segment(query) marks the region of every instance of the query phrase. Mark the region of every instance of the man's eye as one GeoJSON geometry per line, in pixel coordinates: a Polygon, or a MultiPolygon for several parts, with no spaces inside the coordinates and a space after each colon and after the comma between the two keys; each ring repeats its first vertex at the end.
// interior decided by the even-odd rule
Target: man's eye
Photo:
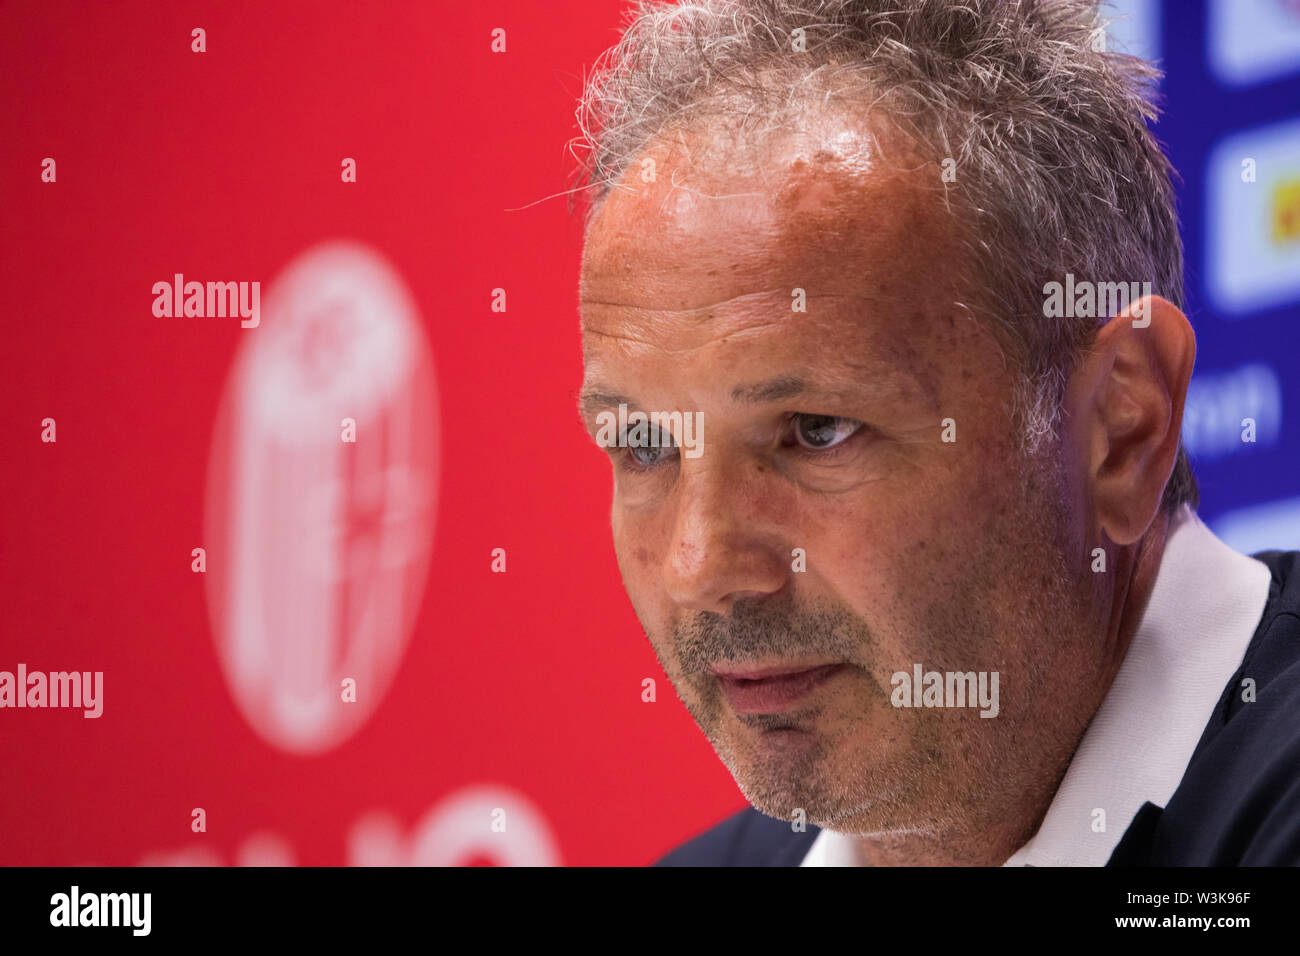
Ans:
{"type": "Polygon", "coordinates": [[[677,455],[676,441],[671,432],[650,426],[644,432],[644,439],[638,437],[636,431],[631,434],[625,432],[619,443],[626,446],[629,457],[641,468],[651,468],[677,455]]]}
{"type": "Polygon", "coordinates": [[[802,447],[812,450],[823,450],[832,448],[844,442],[862,427],[863,423],[855,420],[841,417],[798,413],[794,417],[794,430],[795,438],[802,447]]]}
{"type": "Polygon", "coordinates": [[[657,464],[663,459],[674,454],[673,448],[649,447],[641,448],[633,447],[629,449],[629,453],[636,462],[643,467],[651,467],[657,464]]]}

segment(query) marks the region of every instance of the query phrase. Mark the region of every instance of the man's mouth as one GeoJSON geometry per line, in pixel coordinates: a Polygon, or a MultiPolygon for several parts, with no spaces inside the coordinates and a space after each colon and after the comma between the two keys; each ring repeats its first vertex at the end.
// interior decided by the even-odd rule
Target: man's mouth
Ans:
{"type": "Polygon", "coordinates": [[[848,666],[839,662],[809,668],[801,666],[739,667],[720,665],[712,669],[735,712],[739,714],[767,714],[784,712],[792,708],[804,697],[848,666]]]}

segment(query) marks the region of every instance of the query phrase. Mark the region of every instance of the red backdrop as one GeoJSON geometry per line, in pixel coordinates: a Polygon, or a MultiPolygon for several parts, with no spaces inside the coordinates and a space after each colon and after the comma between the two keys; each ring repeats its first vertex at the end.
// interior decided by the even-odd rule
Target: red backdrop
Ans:
{"type": "MultiPolygon", "coordinates": [[[[0,708],[0,862],[6,864],[520,862],[641,865],[744,803],[734,784],[671,691],[623,593],[609,538],[610,466],[579,428],[573,400],[582,375],[576,292],[582,227],[561,196],[574,161],[566,150],[582,80],[599,52],[616,39],[623,3],[590,0],[502,3],[10,3],[0,6],[0,232],[6,295],[0,548],[0,670],[103,672],[103,716],[89,720],[76,708],[0,708]],[[260,477],[281,487],[244,489],[272,510],[261,552],[222,550],[205,515],[221,475],[237,480],[217,419],[242,354],[289,321],[285,269],[323,241],[343,239],[380,260],[411,299],[417,339],[427,346],[436,406],[415,424],[438,454],[422,486],[432,530],[426,564],[386,565],[350,534],[276,553],[314,474],[362,467],[327,462],[314,472],[273,467],[260,477]],[[313,626],[309,606],[282,607],[242,637],[276,646],[260,686],[223,665],[213,574],[264,589],[254,617],[288,593],[310,604],[312,592],[277,585],[284,565],[324,552],[380,575],[418,572],[414,591],[369,591],[369,619],[333,610],[330,629],[313,626]],[[311,748],[285,744],[260,708],[326,660],[324,686],[339,687],[328,641],[362,644],[378,674],[359,682],[356,725],[317,735],[311,748]],[[179,273],[198,281],[261,281],[262,324],[245,330],[236,317],[155,317],[153,284],[179,273]],[[658,681],[658,702],[642,702],[643,678],[658,681]],[[206,573],[192,570],[194,547],[208,549],[206,573]],[[507,572],[492,572],[492,549],[505,548],[507,572]],[[343,158],[356,159],[356,182],[341,181],[343,158]],[[492,52],[493,29],[504,29],[506,52],[492,52]],[[204,28],[206,52],[192,51],[194,28],[204,28]],[[493,809],[505,809],[505,832],[493,832],[493,809]],[[506,311],[493,311],[493,289],[505,289],[506,311]],[[192,830],[195,808],[206,812],[206,832],[192,830]],[[42,181],[46,158],[56,160],[54,182],[42,181]]],[[[361,416],[355,452],[400,457],[374,417],[361,416]]],[[[382,360],[360,386],[383,396],[382,360]]],[[[317,717],[286,716],[300,730],[317,717]]]]}

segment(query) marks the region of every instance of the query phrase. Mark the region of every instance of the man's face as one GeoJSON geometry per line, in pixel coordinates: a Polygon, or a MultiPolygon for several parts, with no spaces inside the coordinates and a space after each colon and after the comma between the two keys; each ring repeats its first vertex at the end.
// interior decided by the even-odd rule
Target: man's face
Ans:
{"type": "Polygon", "coordinates": [[[756,165],[725,154],[720,139],[682,134],[649,145],[654,181],[642,181],[649,164],[637,160],[594,218],[585,243],[581,290],[585,368],[583,417],[596,436],[601,411],[700,413],[700,450],[613,447],[612,532],[622,577],[636,613],[679,696],[754,807],[785,820],[801,808],[810,822],[854,833],[942,832],[955,818],[1017,796],[1024,760],[1068,759],[1071,681],[1095,668],[1084,627],[1087,573],[1059,470],[1031,466],[1017,454],[1011,419],[1012,372],[994,338],[957,303],[969,300],[938,187],[938,163],[903,172],[876,161],[867,138],[847,127],[824,125],[811,134],[773,140],[756,165]],[[980,708],[899,708],[891,704],[892,674],[924,671],[999,672],[999,715],[981,719],[980,708]]]}

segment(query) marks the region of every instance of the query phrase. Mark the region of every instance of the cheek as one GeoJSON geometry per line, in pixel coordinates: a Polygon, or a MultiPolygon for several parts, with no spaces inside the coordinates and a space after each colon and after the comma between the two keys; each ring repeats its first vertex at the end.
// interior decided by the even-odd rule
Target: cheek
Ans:
{"type": "Polygon", "coordinates": [[[665,619],[664,603],[667,599],[662,586],[662,558],[652,540],[650,530],[643,521],[629,521],[616,507],[612,514],[611,526],[614,551],[625,591],[642,626],[652,635],[656,635],[663,629],[659,622],[665,619]]]}
{"type": "Polygon", "coordinates": [[[653,525],[643,518],[629,517],[626,511],[615,505],[611,510],[611,521],[612,541],[620,569],[625,578],[643,579],[652,565],[656,549],[653,538],[653,525]]]}
{"type": "Polygon", "coordinates": [[[936,649],[926,647],[937,612],[948,618],[955,605],[971,598],[971,582],[987,575],[974,566],[988,564],[989,516],[999,505],[976,496],[967,482],[994,481],[988,476],[978,479],[931,461],[920,470],[869,486],[852,504],[803,509],[800,516],[810,572],[809,587],[825,587],[872,628],[884,652],[912,659],[936,649]]]}
{"type": "Polygon", "coordinates": [[[893,631],[892,624],[900,590],[905,588],[909,573],[902,570],[903,565],[910,563],[904,556],[911,543],[910,538],[917,530],[914,524],[901,520],[892,507],[864,505],[836,513],[830,522],[819,522],[819,534],[808,541],[808,561],[810,569],[815,565],[822,582],[883,640],[893,631]]]}

